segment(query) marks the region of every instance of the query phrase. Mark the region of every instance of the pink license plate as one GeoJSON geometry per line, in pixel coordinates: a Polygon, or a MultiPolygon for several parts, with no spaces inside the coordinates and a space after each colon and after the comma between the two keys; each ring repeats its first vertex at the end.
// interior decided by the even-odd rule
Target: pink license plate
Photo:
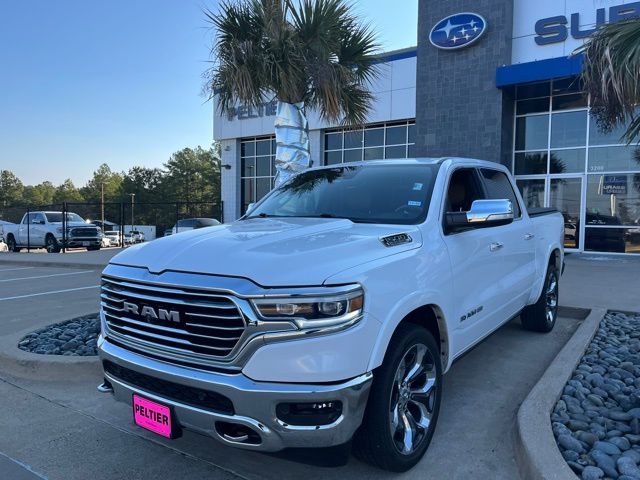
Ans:
{"type": "Polygon", "coordinates": [[[172,438],[171,412],[169,408],[134,394],[133,397],[133,408],[134,420],[137,425],[148,430],[168,438],[172,438]]]}

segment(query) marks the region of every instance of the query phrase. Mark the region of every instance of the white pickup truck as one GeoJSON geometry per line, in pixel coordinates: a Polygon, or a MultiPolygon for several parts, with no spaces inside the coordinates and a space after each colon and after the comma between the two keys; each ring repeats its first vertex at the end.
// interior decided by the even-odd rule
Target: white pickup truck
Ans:
{"type": "Polygon", "coordinates": [[[58,253],[63,246],[70,248],[82,247],[88,250],[97,250],[101,249],[102,233],[101,228],[86,223],[84,219],[75,213],[66,212],[66,235],[63,235],[63,213],[52,211],[34,211],[25,214],[19,224],[5,225],[3,229],[4,237],[10,251],[18,252],[23,248],[45,248],[50,253],[58,253]]]}
{"type": "Polygon", "coordinates": [[[356,455],[386,470],[406,471],[419,461],[431,441],[440,409],[443,375],[457,358],[518,314],[525,329],[548,333],[556,323],[559,278],[562,272],[564,223],[561,214],[547,208],[528,213],[507,169],[497,163],[457,158],[362,162],[310,169],[269,194],[244,217],[232,223],[183,233],[131,248],[113,258],[103,273],[101,292],[102,331],[98,346],[105,377],[100,389],[131,405],[135,424],[169,438],[178,436],[183,428],[206,434],[228,445],[252,450],[277,451],[287,447],[325,447],[353,445],[356,455]]]}

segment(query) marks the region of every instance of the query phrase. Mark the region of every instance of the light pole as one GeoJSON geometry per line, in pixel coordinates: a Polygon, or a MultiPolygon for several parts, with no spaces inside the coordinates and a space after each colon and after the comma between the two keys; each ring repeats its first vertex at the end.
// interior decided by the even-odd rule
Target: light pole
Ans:
{"type": "Polygon", "coordinates": [[[101,185],[101,226],[103,231],[106,231],[105,226],[104,205],[104,182],[102,182],[101,185]]]}
{"type": "Polygon", "coordinates": [[[131,197],[131,231],[135,230],[134,229],[134,203],[135,193],[131,193],[129,194],[131,197]]]}

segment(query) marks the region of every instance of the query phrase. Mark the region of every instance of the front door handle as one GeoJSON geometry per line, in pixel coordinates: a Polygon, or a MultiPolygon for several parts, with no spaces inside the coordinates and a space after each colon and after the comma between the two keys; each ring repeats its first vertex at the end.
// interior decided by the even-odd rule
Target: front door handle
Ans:
{"type": "Polygon", "coordinates": [[[490,244],[490,251],[497,251],[501,249],[504,245],[500,242],[495,242],[490,244]]]}
{"type": "Polygon", "coordinates": [[[534,238],[535,236],[535,235],[531,233],[527,233],[527,235],[526,233],[524,237],[525,239],[526,240],[530,240],[534,238]]]}

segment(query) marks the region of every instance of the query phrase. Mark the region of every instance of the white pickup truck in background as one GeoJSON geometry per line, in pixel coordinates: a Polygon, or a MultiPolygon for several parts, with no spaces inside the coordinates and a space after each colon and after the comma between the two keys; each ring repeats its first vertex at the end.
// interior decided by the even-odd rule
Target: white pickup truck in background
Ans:
{"type": "Polygon", "coordinates": [[[325,447],[351,444],[360,458],[390,471],[406,471],[419,461],[431,441],[441,405],[443,376],[453,361],[518,314],[525,329],[548,333],[556,324],[559,279],[563,268],[564,217],[549,208],[528,212],[507,169],[496,163],[468,159],[445,158],[362,162],[312,169],[301,173],[265,197],[246,216],[230,224],[195,230],[133,247],[114,257],[103,273],[101,296],[101,334],[98,344],[105,377],[99,390],[113,393],[118,400],[131,404],[135,424],[172,439],[183,429],[193,429],[234,447],[273,452],[288,447],[325,447]]]}
{"type": "Polygon", "coordinates": [[[18,252],[23,248],[45,248],[50,253],[58,253],[62,247],[73,248],[81,247],[90,250],[100,250],[103,235],[101,229],[92,224],[88,224],[84,219],[75,213],[67,212],[66,225],[66,235],[63,235],[63,212],[35,211],[25,214],[19,224],[4,225],[3,230],[4,237],[10,251],[18,252]]]}

